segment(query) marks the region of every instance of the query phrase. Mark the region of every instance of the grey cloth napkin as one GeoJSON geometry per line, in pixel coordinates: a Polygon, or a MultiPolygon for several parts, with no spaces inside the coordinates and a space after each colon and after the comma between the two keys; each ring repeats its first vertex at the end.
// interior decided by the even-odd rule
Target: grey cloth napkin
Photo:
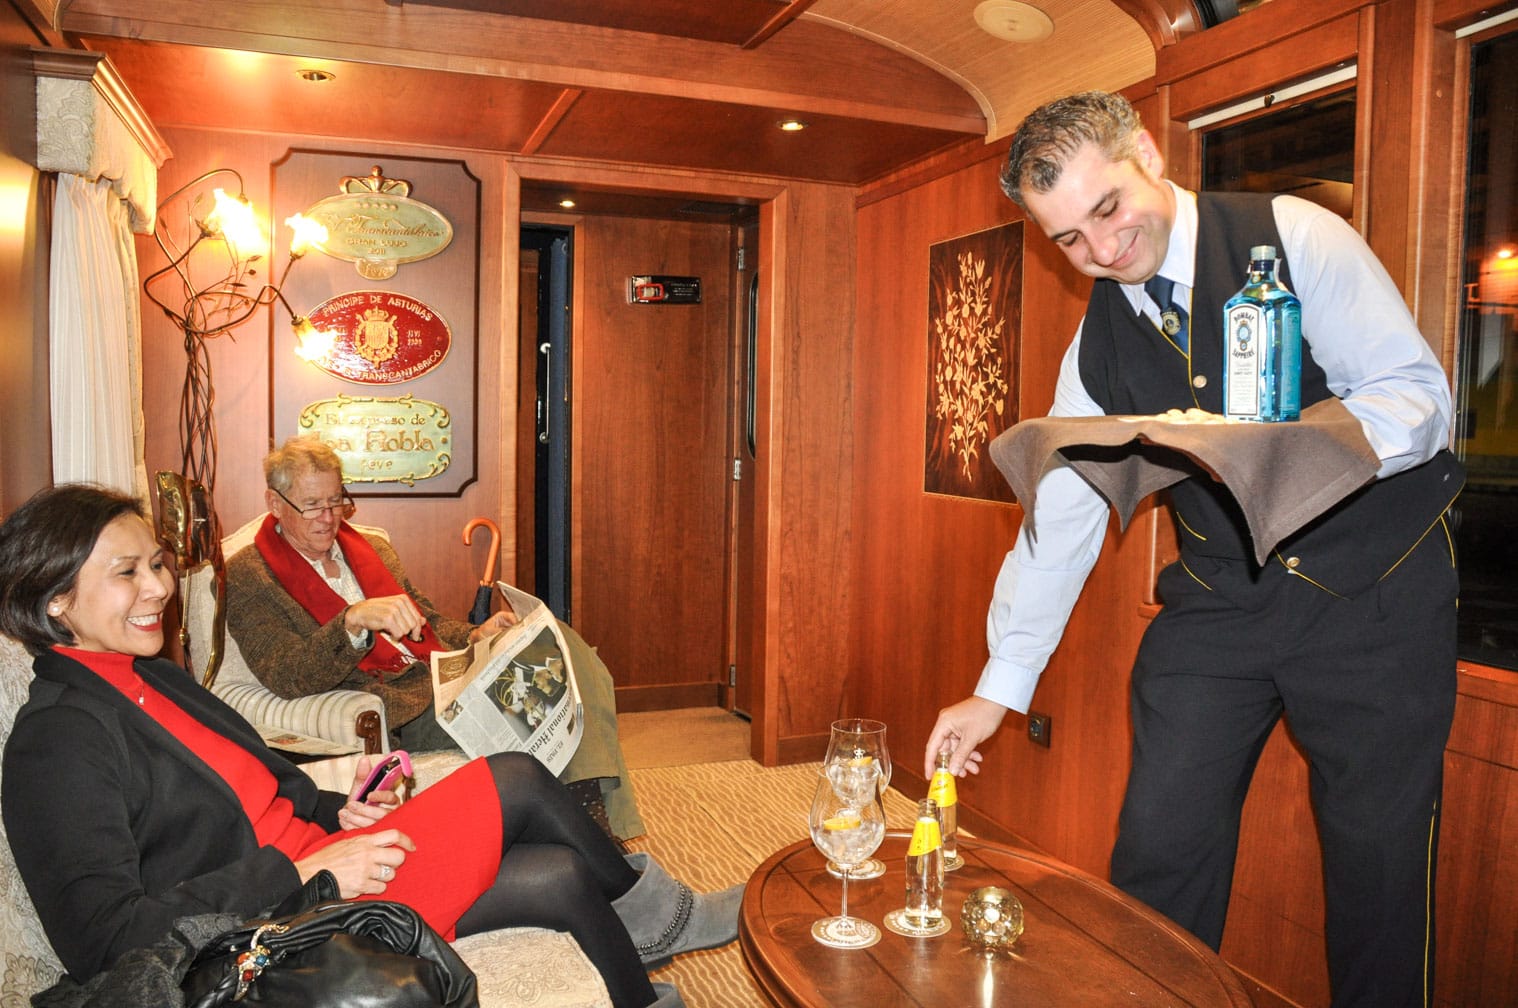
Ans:
{"type": "Polygon", "coordinates": [[[1187,477],[1211,474],[1231,491],[1246,518],[1258,562],[1263,564],[1278,543],[1375,478],[1380,463],[1358,420],[1334,397],[1308,407],[1296,423],[1204,423],[1171,421],[1159,416],[1044,417],[1020,422],[994,440],[989,453],[1027,513],[1032,511],[1039,477],[1051,463],[1067,462],[1111,503],[1125,529],[1140,500],[1187,477]]]}

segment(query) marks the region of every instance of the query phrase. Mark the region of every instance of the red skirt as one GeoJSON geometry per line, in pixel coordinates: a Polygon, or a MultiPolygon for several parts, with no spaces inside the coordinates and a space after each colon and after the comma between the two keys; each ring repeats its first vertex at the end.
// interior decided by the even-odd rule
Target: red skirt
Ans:
{"type": "Polygon", "coordinates": [[[418,793],[370,828],[333,833],[325,842],[394,828],[406,834],[415,844],[382,893],[356,897],[360,899],[399,901],[416,909],[433,928],[451,942],[459,917],[496,881],[502,855],[502,826],[496,784],[484,760],[475,759],[418,793]]]}

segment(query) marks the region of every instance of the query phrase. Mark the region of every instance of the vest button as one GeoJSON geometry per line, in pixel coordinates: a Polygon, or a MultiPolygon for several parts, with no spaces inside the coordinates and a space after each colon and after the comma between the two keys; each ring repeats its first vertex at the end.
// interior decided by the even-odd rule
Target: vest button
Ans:
{"type": "Polygon", "coordinates": [[[1203,388],[1208,384],[1207,377],[1204,375],[1198,374],[1193,377],[1192,382],[1193,386],[1199,389],[1203,388]]]}
{"type": "Polygon", "coordinates": [[[1297,569],[1300,564],[1300,558],[1293,556],[1286,559],[1285,563],[1287,567],[1293,570],[1297,569]]]}

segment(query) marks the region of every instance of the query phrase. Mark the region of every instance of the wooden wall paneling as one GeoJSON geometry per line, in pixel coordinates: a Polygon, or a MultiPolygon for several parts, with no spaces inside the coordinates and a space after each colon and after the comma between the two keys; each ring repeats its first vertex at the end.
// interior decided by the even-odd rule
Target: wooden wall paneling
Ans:
{"type": "MultiPolygon", "coordinates": [[[[515,454],[509,431],[515,419],[487,409],[478,418],[479,478],[455,498],[366,498],[355,520],[388,528],[413,581],[442,611],[466,617],[483,564],[484,546],[476,538],[477,557],[459,541],[467,520],[483,514],[502,524],[504,535],[511,521],[501,498],[502,475],[515,454]]],[[[216,505],[226,532],[263,512],[261,459],[272,444],[269,368],[275,354],[293,355],[288,317],[281,308],[259,312],[231,335],[213,340],[210,351],[216,396],[215,414],[219,441],[216,505]]],[[[249,198],[269,221],[271,167],[293,147],[316,148],[309,138],[195,130],[164,130],[165,138],[176,155],[160,170],[160,192],[167,193],[210,167],[234,167],[242,174],[249,198]]],[[[502,333],[512,333],[511,353],[515,354],[515,320],[502,321],[502,203],[500,162],[477,154],[466,162],[482,186],[479,316],[479,401],[500,404],[502,333]]],[[[180,470],[177,417],[184,367],[183,339],[161,313],[144,310],[144,394],[148,469],[180,470]]],[[[347,141],[331,150],[352,153],[361,170],[388,157],[459,158],[461,153],[347,141]]],[[[150,238],[138,237],[138,253],[143,275],[160,266],[163,258],[150,238]]],[[[332,379],[333,390],[359,394],[363,388],[332,379]]],[[[386,394],[404,394],[404,382],[386,394]]],[[[365,283],[354,273],[354,288],[365,283]]]]}
{"type": "Polygon", "coordinates": [[[1518,846],[1518,685],[1511,674],[1462,665],[1460,688],[1446,766],[1438,877],[1438,911],[1436,1003],[1449,1008],[1472,1006],[1506,1006],[1518,1003],[1518,864],[1511,855],[1518,846]]]}
{"type": "MultiPolygon", "coordinates": [[[[1170,84],[1170,115],[1181,120],[1260,94],[1270,89],[1343,64],[1355,58],[1360,35],[1360,17],[1352,12],[1289,37],[1275,37],[1270,44],[1184,77],[1172,78],[1157,76],[1157,81],[1170,84]]],[[[1209,40],[1210,31],[1192,38],[1198,42],[1209,40]]],[[[1289,0],[1273,0],[1273,4],[1285,3],[1289,0]]],[[[1260,13],[1264,8],[1257,8],[1252,14],[1260,13]]]]}
{"type": "Polygon", "coordinates": [[[576,518],[573,585],[575,626],[599,649],[619,681],[619,709],[630,710],[717,704],[717,685],[725,676],[725,565],[727,550],[728,375],[731,325],[731,226],[722,224],[586,216],[576,232],[577,277],[584,307],[576,316],[573,340],[573,439],[576,476],[571,505],[576,518]],[[628,277],[653,273],[701,277],[701,304],[628,304],[628,277]]]}
{"type": "MultiPolygon", "coordinates": [[[[1203,32],[1191,35],[1157,52],[1155,79],[1162,83],[1172,82],[1237,63],[1261,49],[1274,48],[1283,53],[1289,52],[1278,48],[1283,41],[1293,40],[1304,32],[1314,32],[1326,23],[1348,16],[1352,21],[1361,8],[1378,0],[1271,0],[1203,32]]],[[[1295,65],[1288,54],[1280,66],[1283,71],[1295,65]]],[[[1290,79],[1291,73],[1280,73],[1280,79],[1290,79]]]]}
{"type": "Polygon", "coordinates": [[[0,421],[8,435],[0,443],[0,514],[7,513],[52,482],[50,411],[48,407],[49,369],[49,332],[48,289],[52,185],[33,167],[36,156],[36,81],[27,59],[21,58],[25,47],[42,43],[12,5],[0,9],[0,104],[7,111],[0,119],[0,191],[6,194],[5,224],[0,229],[0,303],[7,306],[0,323],[0,355],[6,364],[0,376],[0,421]]]}
{"type": "Polygon", "coordinates": [[[848,630],[855,601],[850,584],[851,504],[854,482],[855,381],[852,368],[857,326],[854,189],[796,182],[774,209],[788,219],[773,230],[785,237],[785,260],[771,271],[787,295],[774,298],[769,367],[772,410],[769,420],[772,480],[770,541],[776,549],[768,559],[774,594],[767,618],[770,689],[778,689],[774,710],[778,760],[785,762],[822,757],[832,719],[852,714],[842,706],[851,676],[858,673],[848,630]]]}
{"type": "Polygon", "coordinates": [[[1428,18],[1429,23],[1443,31],[1451,31],[1486,19],[1510,10],[1515,6],[1511,1],[1494,3],[1490,0],[1433,0],[1431,13],[1428,18]]]}
{"type": "MultiPolygon", "coordinates": [[[[1399,2],[1367,7],[1361,13],[1357,94],[1357,133],[1355,143],[1355,216],[1359,229],[1401,290],[1411,296],[1417,292],[1408,285],[1414,268],[1418,221],[1416,209],[1424,126],[1421,90],[1426,85],[1428,45],[1416,44],[1416,11],[1413,3],[1399,2]]],[[[1436,340],[1439,332],[1424,335],[1436,340]]]]}

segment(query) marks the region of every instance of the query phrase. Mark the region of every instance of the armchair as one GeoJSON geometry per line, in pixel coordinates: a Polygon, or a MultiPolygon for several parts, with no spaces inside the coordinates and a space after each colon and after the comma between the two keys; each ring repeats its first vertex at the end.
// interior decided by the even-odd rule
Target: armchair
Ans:
{"type": "MultiPolygon", "coordinates": [[[[354,690],[335,690],[319,695],[288,700],[278,697],[254,676],[229,632],[223,644],[221,665],[208,688],[253,724],[271,747],[308,755],[333,756],[362,752],[373,753],[388,750],[387,725],[382,702],[371,694],[354,690]]],[[[212,637],[213,599],[209,587],[215,574],[208,564],[191,574],[184,605],[184,618],[191,634],[192,673],[203,678],[207,648],[193,646],[212,637]]],[[[262,514],[222,539],[223,557],[228,557],[252,543],[262,518],[262,514]]],[[[389,538],[383,529],[358,525],[363,531],[389,538]]]]}
{"type": "MultiPolygon", "coordinates": [[[[512,928],[470,936],[454,943],[461,956],[478,976],[481,1008],[610,1008],[611,1001],[601,978],[571,935],[542,929],[512,928]]],[[[24,1005],[62,978],[64,971],[49,943],[14,862],[4,827],[0,822],[0,1005],[24,1005]]],[[[0,636],[0,750],[5,746],[18,710],[29,694],[32,660],[21,645],[8,637],[0,636]]],[[[439,778],[463,760],[460,755],[440,753],[423,756],[416,768],[419,788],[439,778]]]]}

